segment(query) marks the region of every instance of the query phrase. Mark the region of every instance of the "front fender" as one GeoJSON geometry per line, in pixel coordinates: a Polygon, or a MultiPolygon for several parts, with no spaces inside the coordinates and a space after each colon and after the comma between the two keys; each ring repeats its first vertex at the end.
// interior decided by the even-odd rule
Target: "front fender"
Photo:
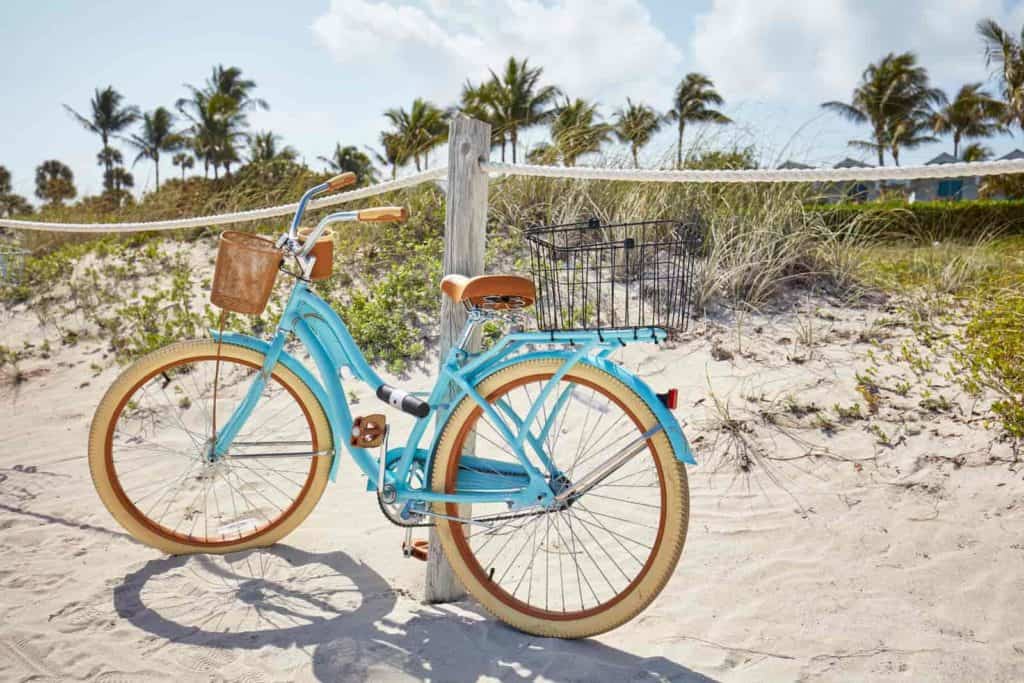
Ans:
{"type": "MultiPolygon", "coordinates": [[[[310,390],[314,394],[326,416],[331,430],[333,453],[331,457],[330,470],[333,481],[335,469],[335,461],[338,457],[340,445],[343,441],[339,437],[330,407],[330,403],[326,392],[321,384],[312,373],[293,356],[282,349],[278,362],[296,375],[310,390]]],[[[266,355],[270,347],[269,343],[264,340],[240,334],[227,332],[221,334],[214,330],[209,330],[214,340],[219,340],[223,343],[244,347],[262,354],[266,355]]]]}
{"type": "MultiPolygon", "coordinates": [[[[638,394],[644,401],[664,428],[677,459],[687,464],[696,465],[690,445],[677,420],[670,410],[658,399],[653,389],[637,376],[609,359],[589,356],[580,360],[580,363],[588,364],[613,376],[638,394]]],[[[474,375],[470,383],[475,385],[487,377],[512,365],[528,360],[554,358],[567,359],[573,354],[568,351],[539,351],[516,356],[494,366],[489,367],[474,375]]],[[[454,407],[463,396],[459,396],[450,404],[454,407]]]]}

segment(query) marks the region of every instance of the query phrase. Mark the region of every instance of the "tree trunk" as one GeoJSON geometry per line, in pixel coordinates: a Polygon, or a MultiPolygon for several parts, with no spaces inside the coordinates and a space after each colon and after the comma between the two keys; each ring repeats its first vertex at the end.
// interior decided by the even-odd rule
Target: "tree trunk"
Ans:
{"type": "Polygon", "coordinates": [[[158,155],[154,158],[155,170],[156,191],[159,191],[160,182],[159,169],[159,157],[158,155]]]}
{"type": "Polygon", "coordinates": [[[637,147],[634,143],[632,146],[632,156],[634,164],[634,169],[639,168],[638,159],[638,151],[637,147]]]}
{"type": "Polygon", "coordinates": [[[953,153],[954,158],[959,160],[958,152],[958,148],[960,140],[960,137],[958,133],[954,133],[953,139],[954,145],[954,155],[953,153]]]}
{"type": "Polygon", "coordinates": [[[517,128],[514,127],[511,132],[512,161],[513,164],[515,164],[517,160],[517,153],[518,133],[517,128]]]}
{"type": "Polygon", "coordinates": [[[682,119],[680,119],[678,130],[677,159],[676,162],[676,169],[678,170],[682,168],[682,149],[684,130],[685,125],[682,119]]]}

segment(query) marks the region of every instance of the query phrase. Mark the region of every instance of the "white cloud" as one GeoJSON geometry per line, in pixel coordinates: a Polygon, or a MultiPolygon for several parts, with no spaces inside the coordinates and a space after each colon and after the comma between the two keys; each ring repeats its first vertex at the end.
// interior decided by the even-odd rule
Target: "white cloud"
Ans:
{"type": "Polygon", "coordinates": [[[889,52],[915,51],[937,83],[949,90],[968,80],[984,80],[986,73],[980,42],[973,27],[980,18],[991,16],[1012,27],[1019,26],[1024,16],[1020,8],[1005,10],[1002,0],[714,0],[710,9],[697,18],[693,48],[696,67],[710,74],[728,99],[753,98],[813,104],[826,99],[847,98],[866,65],[889,52]]]}
{"type": "Polygon", "coordinates": [[[665,92],[678,78],[683,53],[653,22],[650,14],[639,0],[564,0],[557,2],[534,0],[427,0],[423,3],[400,2],[390,4],[365,0],[333,0],[328,11],[316,19],[311,27],[317,40],[342,64],[365,68],[372,61],[372,68],[420,78],[423,93],[444,101],[455,99],[465,78],[484,78],[488,68],[498,69],[509,56],[529,57],[532,63],[544,67],[547,81],[561,85],[570,95],[596,98],[608,107],[617,106],[627,96],[655,101],[666,99],[665,92]]]}

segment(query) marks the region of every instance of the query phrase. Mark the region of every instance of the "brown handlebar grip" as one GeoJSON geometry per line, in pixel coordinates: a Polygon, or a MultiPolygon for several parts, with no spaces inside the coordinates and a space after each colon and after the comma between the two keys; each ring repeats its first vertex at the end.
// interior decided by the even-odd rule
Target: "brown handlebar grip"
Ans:
{"type": "Polygon", "coordinates": [[[335,192],[346,187],[353,185],[357,182],[357,177],[355,173],[351,172],[345,172],[333,177],[326,182],[328,186],[327,191],[331,192],[335,192]]]}
{"type": "Polygon", "coordinates": [[[405,221],[408,217],[408,210],[404,207],[395,207],[378,207],[360,210],[358,213],[358,220],[361,222],[400,222],[405,221]]]}

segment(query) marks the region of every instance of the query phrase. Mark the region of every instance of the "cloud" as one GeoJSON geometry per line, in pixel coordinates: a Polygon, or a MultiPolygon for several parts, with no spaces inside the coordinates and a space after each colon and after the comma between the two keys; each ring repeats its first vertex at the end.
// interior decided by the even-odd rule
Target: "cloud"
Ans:
{"type": "Polygon", "coordinates": [[[658,102],[667,100],[667,92],[679,77],[682,52],[654,23],[650,14],[639,0],[564,0],[557,2],[534,0],[496,0],[490,3],[471,0],[427,0],[421,4],[372,2],[368,0],[333,0],[328,11],[312,22],[313,35],[339,63],[377,70],[421,81],[422,93],[447,102],[456,98],[465,78],[480,79],[486,76],[489,68],[497,70],[509,56],[528,57],[533,64],[544,66],[546,79],[563,87],[569,95],[595,98],[608,107],[619,106],[626,96],[658,102]]]}
{"type": "Polygon", "coordinates": [[[1020,25],[1024,15],[1019,7],[1007,11],[1002,0],[714,0],[709,10],[697,17],[693,44],[694,62],[699,69],[710,74],[728,99],[750,98],[812,104],[828,99],[846,99],[866,65],[890,52],[914,51],[939,85],[951,90],[966,81],[984,80],[987,72],[974,26],[979,19],[991,16],[1011,27],[1020,25]]]}

